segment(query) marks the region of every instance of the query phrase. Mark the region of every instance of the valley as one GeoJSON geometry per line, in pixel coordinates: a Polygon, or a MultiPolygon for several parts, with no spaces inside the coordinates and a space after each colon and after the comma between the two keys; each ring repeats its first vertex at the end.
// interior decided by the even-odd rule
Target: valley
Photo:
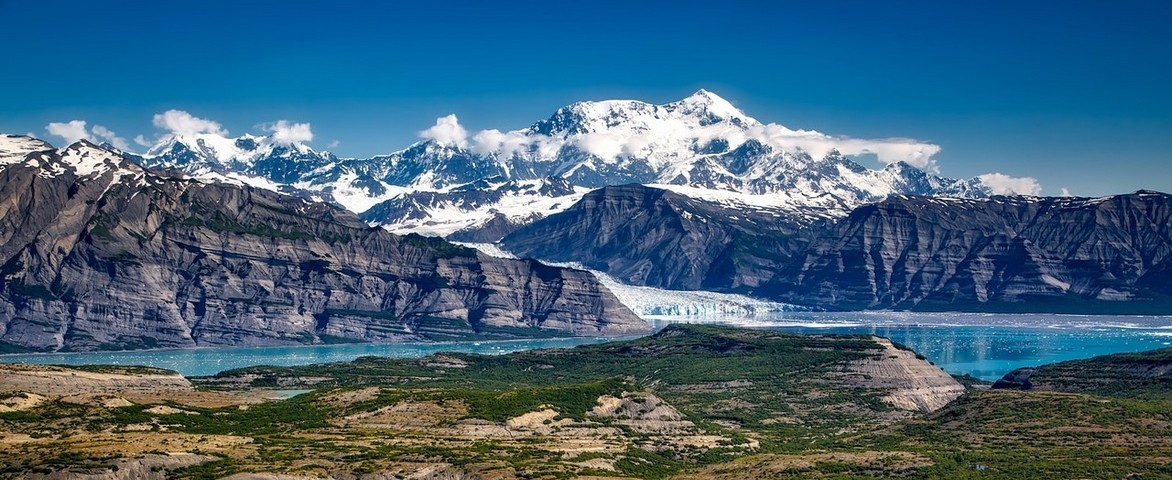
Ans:
{"type": "MultiPolygon", "coordinates": [[[[165,371],[114,367],[87,367],[72,374],[95,378],[85,390],[62,391],[39,379],[70,372],[60,367],[2,367],[5,412],[0,412],[0,475],[43,477],[145,473],[159,478],[301,478],[747,478],[791,477],[1006,478],[1070,476],[1113,478],[1126,474],[1160,477],[1171,473],[1166,351],[1096,358],[1090,369],[1136,361],[1164,366],[1144,374],[1153,387],[1141,391],[1097,392],[1074,382],[1055,392],[1056,382],[1028,390],[989,390],[989,384],[951,377],[903,347],[869,336],[799,335],[711,326],[671,326],[650,337],[560,350],[535,350],[500,356],[446,353],[415,359],[361,358],[352,362],[294,367],[252,367],[187,379],[165,371]],[[275,390],[312,389],[288,400],[266,400],[275,390]]],[[[1068,372],[1086,371],[1076,362],[1056,365],[1068,372]]]]}
{"type": "Polygon", "coordinates": [[[0,83],[0,480],[501,480],[984,479],[1172,480],[1172,70],[1172,2],[483,2],[121,2],[0,0],[6,69],[0,83]]]}

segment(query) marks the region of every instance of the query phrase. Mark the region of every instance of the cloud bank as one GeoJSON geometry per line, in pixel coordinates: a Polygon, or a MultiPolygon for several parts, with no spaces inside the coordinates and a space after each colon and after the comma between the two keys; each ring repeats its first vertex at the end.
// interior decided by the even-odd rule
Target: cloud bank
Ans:
{"type": "MultiPolygon", "coordinates": [[[[155,128],[164,131],[152,140],[147,138],[143,135],[137,135],[134,139],[134,143],[149,148],[175,137],[189,137],[197,135],[208,134],[229,137],[229,131],[219,122],[193,115],[187,111],[172,109],[153,115],[152,123],[155,128]]],[[[282,119],[274,122],[259,124],[253,128],[266,132],[273,143],[290,145],[297,143],[304,143],[312,141],[314,136],[310,123],[293,122],[282,119]]]]}
{"type": "Polygon", "coordinates": [[[586,133],[552,137],[523,130],[504,132],[494,129],[482,130],[472,135],[460,124],[455,114],[437,118],[435,125],[418,133],[421,138],[434,141],[442,145],[469,149],[475,153],[508,157],[520,152],[533,150],[539,157],[553,156],[563,146],[570,145],[606,160],[621,156],[648,157],[658,152],[698,144],[702,145],[719,138],[728,140],[731,149],[751,140],[770,146],[773,150],[795,153],[804,152],[814,158],[821,158],[832,152],[848,155],[872,154],[883,164],[904,162],[921,169],[935,172],[939,169],[933,157],[942,150],[939,145],[906,138],[863,139],[841,136],[832,136],[810,130],[793,130],[777,124],[757,124],[744,129],[731,127],[725,124],[714,124],[697,126],[667,125],[645,129],[609,129],[586,133]]]}
{"type": "Polygon", "coordinates": [[[49,134],[63,139],[68,145],[83,139],[96,143],[105,142],[120,150],[129,151],[131,147],[127,140],[119,136],[113,131],[101,125],[94,125],[88,128],[86,120],[72,120],[68,122],[50,122],[45,128],[49,134]]]}
{"type": "Polygon", "coordinates": [[[1039,182],[1034,177],[1014,177],[1000,173],[995,172],[977,176],[977,179],[995,195],[1028,195],[1037,196],[1042,194],[1042,188],[1039,182]]]}
{"type": "Polygon", "coordinates": [[[152,122],[155,127],[166,131],[173,135],[180,136],[189,136],[206,133],[228,136],[228,131],[217,122],[196,117],[185,111],[172,109],[162,113],[154,115],[152,122]]]}
{"type": "Polygon", "coordinates": [[[309,123],[292,123],[286,120],[279,120],[263,129],[272,132],[271,136],[276,143],[289,144],[311,142],[314,136],[309,123]]]}
{"type": "Polygon", "coordinates": [[[456,114],[451,114],[446,116],[437,118],[435,125],[417,133],[421,138],[433,140],[441,145],[448,146],[453,146],[461,148],[468,148],[468,142],[467,140],[468,134],[467,130],[459,124],[456,114]]]}
{"type": "Polygon", "coordinates": [[[51,135],[62,138],[67,144],[71,144],[80,140],[84,139],[92,141],[94,139],[87,129],[87,122],[83,120],[73,120],[68,122],[51,122],[46,127],[46,131],[51,135]]]}

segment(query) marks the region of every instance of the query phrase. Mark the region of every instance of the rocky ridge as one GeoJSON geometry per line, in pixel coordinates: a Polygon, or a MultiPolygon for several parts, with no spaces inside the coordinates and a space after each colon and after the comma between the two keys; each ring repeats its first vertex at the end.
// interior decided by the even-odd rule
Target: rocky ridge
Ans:
{"type": "Polygon", "coordinates": [[[26,137],[5,136],[0,180],[0,340],[8,349],[73,350],[306,343],[329,341],[399,341],[556,335],[614,335],[645,331],[648,327],[585,272],[545,266],[535,261],[497,259],[432,238],[394,235],[368,226],[344,209],[249,187],[145,171],[127,157],[83,141],[58,151],[26,137]]]}
{"type": "Polygon", "coordinates": [[[570,209],[535,222],[505,237],[500,245],[517,254],[564,262],[577,262],[631,284],[685,290],[703,289],[746,294],[796,305],[840,310],[867,309],[1092,313],[1169,313],[1172,303],[1172,195],[1147,191],[1102,198],[998,196],[984,199],[957,199],[898,195],[857,208],[844,218],[805,222],[764,209],[735,208],[642,185],[603,188],[586,195],[570,209]]]}
{"type": "MultiPolygon", "coordinates": [[[[471,137],[428,138],[394,153],[367,158],[339,158],[301,144],[252,135],[230,138],[211,133],[166,137],[140,158],[147,167],[177,168],[194,175],[214,173],[242,178],[246,183],[334,202],[363,215],[365,220],[399,231],[407,230],[493,242],[519,226],[569,207],[584,190],[633,183],[662,185],[685,195],[698,189],[731,193],[738,204],[757,204],[764,195],[777,211],[800,218],[841,217],[855,206],[894,194],[984,197],[991,192],[979,179],[958,180],[943,177],[908,164],[928,165],[931,146],[886,145],[900,150],[883,170],[866,168],[839,149],[856,149],[851,140],[759,122],[714,93],[703,90],[681,100],[660,105],[632,100],[584,101],[565,106],[527,128],[511,131],[485,130],[471,137]],[[564,186],[557,189],[527,187],[536,182],[564,186]],[[501,182],[510,194],[501,200],[501,182]]],[[[459,127],[453,115],[439,120],[449,127],[459,127]]]]}

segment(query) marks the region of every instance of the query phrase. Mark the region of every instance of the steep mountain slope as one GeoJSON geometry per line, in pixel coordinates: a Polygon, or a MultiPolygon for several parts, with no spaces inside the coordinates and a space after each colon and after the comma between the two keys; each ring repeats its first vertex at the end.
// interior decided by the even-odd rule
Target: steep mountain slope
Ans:
{"type": "Polygon", "coordinates": [[[647,327],[586,272],[550,267],[535,262],[492,258],[436,239],[414,236],[401,237],[368,226],[346,210],[266,191],[225,183],[206,183],[188,178],[162,176],[145,170],[122,156],[83,141],[58,151],[24,137],[0,137],[3,164],[0,174],[0,346],[40,350],[76,350],[173,346],[301,343],[337,339],[387,341],[564,334],[589,335],[643,332],[647,327]],[[25,152],[23,161],[10,160],[25,152]]]}
{"type": "Polygon", "coordinates": [[[417,233],[425,235],[445,235],[449,240],[456,241],[489,243],[497,241],[517,228],[550,213],[560,211],[580,199],[585,190],[571,185],[565,179],[551,178],[537,180],[507,181],[499,176],[458,186],[444,192],[420,191],[407,193],[381,203],[360,214],[360,218],[372,223],[378,223],[395,233],[417,233]]]}
{"type": "MultiPolygon", "coordinates": [[[[939,195],[980,198],[990,192],[979,180],[954,180],[928,173],[900,160],[928,166],[933,146],[884,139],[861,147],[856,140],[758,122],[712,92],[701,90],[682,100],[661,105],[629,100],[579,102],[559,109],[551,116],[527,128],[508,132],[486,130],[469,137],[465,132],[424,140],[392,154],[365,159],[338,159],[296,143],[281,143],[270,137],[223,138],[213,134],[168,138],[145,154],[146,165],[178,168],[193,174],[210,171],[250,176],[263,180],[253,184],[292,187],[338,203],[398,232],[424,226],[428,232],[445,236],[461,230],[464,237],[495,241],[516,227],[560,210],[569,206],[577,197],[553,200],[551,192],[519,187],[537,182],[563,183],[575,188],[561,191],[568,195],[595,188],[633,183],[678,186],[678,193],[699,189],[767,197],[777,210],[792,213],[814,208],[829,216],[842,216],[855,206],[894,194],[939,195]],[[503,182],[514,185],[514,192],[500,204],[468,201],[468,191],[486,182],[491,190],[503,182]],[[867,169],[843,153],[872,153],[882,150],[891,164],[882,170],[867,169]]],[[[449,127],[459,127],[452,116],[449,127]]]]}
{"type": "Polygon", "coordinates": [[[789,268],[756,293],[771,297],[837,308],[882,308],[940,310],[1167,313],[1172,310],[1172,197],[1162,193],[1142,191],[1133,194],[1093,199],[1078,198],[994,197],[983,201],[899,196],[857,209],[819,236],[789,268]]]}
{"type": "Polygon", "coordinates": [[[842,219],[809,217],[741,204],[718,203],[719,197],[702,200],[640,185],[604,188],[587,194],[575,206],[515,231],[501,242],[504,248],[520,255],[581,264],[632,284],[686,290],[703,289],[743,293],[793,304],[834,309],[878,309],[1103,313],[1169,313],[1172,308],[1172,196],[1152,191],[1097,199],[1080,198],[998,197],[968,200],[896,195],[879,203],[861,206],[842,219]]]}
{"type": "Polygon", "coordinates": [[[731,208],[656,188],[634,184],[599,189],[587,194],[571,208],[524,227],[505,237],[501,243],[504,248],[519,255],[566,262],[579,262],[592,269],[604,272],[627,283],[684,290],[744,291],[763,284],[793,256],[801,252],[816,232],[810,227],[771,213],[744,208],[731,208]]]}

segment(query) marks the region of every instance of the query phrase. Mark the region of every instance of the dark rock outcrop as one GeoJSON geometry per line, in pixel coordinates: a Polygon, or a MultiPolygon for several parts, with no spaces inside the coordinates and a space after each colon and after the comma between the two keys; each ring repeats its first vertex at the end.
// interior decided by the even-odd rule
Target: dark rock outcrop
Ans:
{"type": "Polygon", "coordinates": [[[400,237],[368,226],[352,214],[336,207],[248,187],[157,175],[108,150],[83,142],[60,151],[48,150],[28,154],[25,160],[0,166],[0,346],[37,350],[76,350],[357,341],[397,341],[545,335],[608,335],[641,332],[649,328],[586,272],[551,267],[532,261],[497,259],[436,239],[417,236],[400,237]]]}
{"type": "Polygon", "coordinates": [[[853,210],[848,216],[834,222],[798,213],[727,206],[635,184],[592,191],[570,209],[517,230],[502,241],[503,247],[517,254],[560,261],[577,261],[629,283],[676,289],[698,289],[739,292],[800,305],[842,310],[861,309],[1100,313],[1172,313],[1172,196],[1148,191],[1103,198],[994,197],[980,200],[897,196],[853,210]]]}
{"type": "Polygon", "coordinates": [[[1172,195],[1143,191],[1132,194],[1095,199],[1081,198],[996,197],[980,200],[965,200],[899,196],[859,208],[821,234],[798,260],[756,293],[786,301],[845,309],[870,309],[879,308],[933,310],[1106,313],[1166,313],[1172,311],[1172,195]]]}
{"type": "Polygon", "coordinates": [[[794,255],[802,251],[815,231],[797,222],[751,210],[730,208],[655,188],[633,184],[604,188],[591,192],[571,208],[519,229],[502,240],[503,247],[516,254],[560,261],[577,261],[590,268],[605,272],[627,283],[675,289],[696,290],[746,291],[764,283],[794,255]]]}

